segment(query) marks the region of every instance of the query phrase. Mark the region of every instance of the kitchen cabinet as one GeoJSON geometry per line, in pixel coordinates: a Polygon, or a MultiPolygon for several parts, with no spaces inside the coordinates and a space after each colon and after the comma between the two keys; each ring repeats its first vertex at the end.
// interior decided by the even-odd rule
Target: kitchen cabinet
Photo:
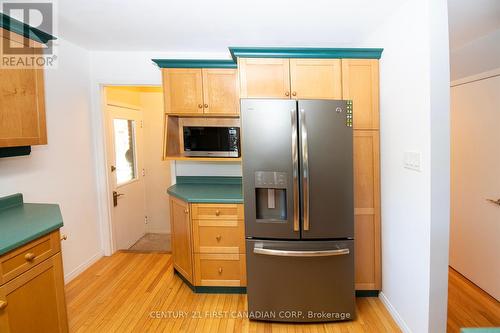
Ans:
{"type": "Polygon", "coordinates": [[[239,104],[237,70],[229,68],[212,69],[198,68],[162,68],[165,106],[165,113],[173,115],[201,115],[208,116],[212,115],[225,116],[234,116],[239,114],[239,104]]]}
{"type": "Polygon", "coordinates": [[[240,94],[242,98],[249,98],[318,99],[341,99],[342,94],[341,85],[341,61],[338,59],[287,59],[265,58],[239,58],[238,63],[240,78],[240,94]]]}
{"type": "Polygon", "coordinates": [[[39,332],[43,333],[62,332],[68,332],[61,253],[60,248],[59,231],[55,231],[50,234],[33,241],[0,257],[0,274],[2,278],[0,286],[0,332],[39,332]]]}
{"type": "MultiPolygon", "coordinates": [[[[44,72],[43,68],[0,68],[0,147],[9,147],[39,145],[47,144],[46,122],[45,115],[44,80],[44,72]]],[[[2,43],[8,43],[17,44],[22,48],[24,42],[33,45],[33,41],[30,41],[19,35],[0,28],[2,43]]],[[[35,55],[41,53],[41,49],[32,47],[29,51],[35,55]]]]}
{"type": "Polygon", "coordinates": [[[366,130],[354,130],[353,144],[354,156],[354,195],[355,217],[355,282],[357,290],[381,290],[381,265],[380,240],[381,236],[380,223],[380,202],[379,137],[378,131],[366,130]]]}
{"type": "Polygon", "coordinates": [[[189,204],[171,195],[172,234],[174,266],[179,273],[195,287],[246,287],[246,280],[245,239],[243,213],[243,205],[226,203],[193,203],[189,204]],[[181,227],[179,225],[192,227],[181,227]]]}
{"type": "Polygon", "coordinates": [[[353,129],[379,129],[379,69],[378,60],[374,59],[342,59],[342,99],[353,100],[353,129]]]}
{"type": "Polygon", "coordinates": [[[187,280],[191,283],[193,283],[193,259],[192,246],[191,223],[189,212],[189,205],[185,202],[176,198],[171,197],[170,202],[170,212],[172,247],[172,252],[174,264],[174,268],[187,280]]]}

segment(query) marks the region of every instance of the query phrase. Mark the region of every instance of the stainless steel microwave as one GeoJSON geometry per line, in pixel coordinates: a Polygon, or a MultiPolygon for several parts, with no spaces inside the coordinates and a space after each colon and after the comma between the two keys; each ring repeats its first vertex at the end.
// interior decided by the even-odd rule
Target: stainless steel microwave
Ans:
{"type": "Polygon", "coordinates": [[[203,127],[197,126],[183,126],[183,144],[184,156],[209,157],[240,157],[240,127],[217,127],[207,126],[203,127]]]}

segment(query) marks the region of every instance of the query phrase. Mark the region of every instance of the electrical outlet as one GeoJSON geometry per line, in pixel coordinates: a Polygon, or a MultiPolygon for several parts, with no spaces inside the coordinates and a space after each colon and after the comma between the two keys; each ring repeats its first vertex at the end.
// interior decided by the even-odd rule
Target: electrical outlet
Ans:
{"type": "Polygon", "coordinates": [[[408,152],[404,152],[404,168],[421,172],[421,153],[419,152],[412,152],[406,151],[408,152]]]}

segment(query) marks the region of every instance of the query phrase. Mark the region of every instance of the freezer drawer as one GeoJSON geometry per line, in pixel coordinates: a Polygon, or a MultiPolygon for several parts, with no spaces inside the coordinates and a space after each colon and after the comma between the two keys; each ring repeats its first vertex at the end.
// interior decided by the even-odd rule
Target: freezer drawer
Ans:
{"type": "Polygon", "coordinates": [[[354,268],[354,248],[352,240],[338,241],[270,241],[247,239],[247,279],[248,309],[250,318],[256,320],[292,322],[321,322],[354,319],[355,313],[354,268]]]}

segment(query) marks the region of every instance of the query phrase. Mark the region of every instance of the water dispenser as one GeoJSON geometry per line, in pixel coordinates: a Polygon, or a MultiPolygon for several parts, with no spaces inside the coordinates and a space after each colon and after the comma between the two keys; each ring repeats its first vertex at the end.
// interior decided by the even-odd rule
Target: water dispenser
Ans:
{"type": "Polygon", "coordinates": [[[287,176],[287,172],[265,171],[256,171],[255,176],[256,216],[257,222],[287,222],[287,199],[286,201],[287,176]]]}

